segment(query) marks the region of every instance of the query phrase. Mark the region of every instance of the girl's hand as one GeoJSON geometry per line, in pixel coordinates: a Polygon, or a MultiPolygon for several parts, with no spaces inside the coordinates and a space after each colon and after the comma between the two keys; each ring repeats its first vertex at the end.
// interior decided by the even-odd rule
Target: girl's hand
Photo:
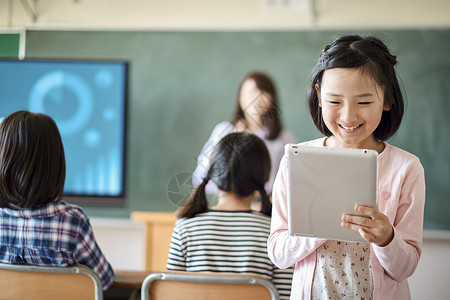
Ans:
{"type": "Polygon", "coordinates": [[[364,216],[360,216],[348,214],[343,214],[341,225],[344,228],[350,229],[359,232],[362,237],[367,241],[382,247],[388,245],[392,240],[394,236],[394,232],[393,227],[389,221],[387,216],[383,214],[375,208],[356,204],[354,208],[357,212],[366,215],[364,216]]]}

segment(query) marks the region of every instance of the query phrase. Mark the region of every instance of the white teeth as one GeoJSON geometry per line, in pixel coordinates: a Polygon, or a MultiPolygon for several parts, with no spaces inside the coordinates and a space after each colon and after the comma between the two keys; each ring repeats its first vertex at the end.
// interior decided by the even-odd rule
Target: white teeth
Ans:
{"type": "Polygon", "coordinates": [[[351,127],[348,127],[341,125],[341,127],[347,130],[353,130],[358,128],[359,127],[361,126],[359,125],[351,127]]]}

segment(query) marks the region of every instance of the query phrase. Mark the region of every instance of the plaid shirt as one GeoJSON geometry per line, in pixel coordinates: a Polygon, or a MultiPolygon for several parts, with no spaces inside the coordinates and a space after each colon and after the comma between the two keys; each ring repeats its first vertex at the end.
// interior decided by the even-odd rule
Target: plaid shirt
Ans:
{"type": "Polygon", "coordinates": [[[114,273],[109,263],[105,258],[95,240],[88,218],[79,206],[69,204],[63,201],[59,201],[46,204],[36,209],[21,209],[17,210],[6,208],[0,208],[0,262],[11,263],[56,266],[64,266],[78,264],[86,265],[95,271],[99,276],[105,290],[111,285],[114,279],[114,273]]]}

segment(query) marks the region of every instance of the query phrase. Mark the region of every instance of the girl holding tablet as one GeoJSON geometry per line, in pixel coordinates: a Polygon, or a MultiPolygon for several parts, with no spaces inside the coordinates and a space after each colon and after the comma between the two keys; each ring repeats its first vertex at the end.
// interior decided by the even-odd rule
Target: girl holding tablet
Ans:
{"type": "Polygon", "coordinates": [[[414,273],[421,255],[425,190],[424,170],[417,157],[386,142],[399,128],[404,110],[403,98],[394,67],[397,60],[382,41],[374,37],[363,37],[356,35],[338,37],[332,44],[325,47],[312,73],[308,96],[308,105],[313,121],[324,137],[301,144],[322,147],[370,149],[378,151],[378,162],[377,207],[355,205],[355,211],[370,218],[347,214],[342,216],[341,227],[359,232],[362,238],[371,243],[346,242],[304,237],[293,237],[288,234],[285,163],[283,159],[272,189],[273,204],[271,230],[268,242],[268,255],[280,269],[296,264],[292,284],[291,299],[411,299],[407,279],[414,273]]]}

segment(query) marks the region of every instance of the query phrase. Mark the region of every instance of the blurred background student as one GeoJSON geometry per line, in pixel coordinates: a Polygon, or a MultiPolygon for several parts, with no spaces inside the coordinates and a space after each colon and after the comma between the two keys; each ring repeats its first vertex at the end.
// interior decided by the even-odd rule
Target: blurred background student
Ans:
{"type": "Polygon", "coordinates": [[[114,272],[97,244],[88,218],[80,207],[61,200],[65,180],[66,168],[64,150],[59,131],[54,121],[48,115],[23,111],[17,111],[6,117],[0,124],[0,262],[15,264],[27,264],[49,266],[64,266],[78,264],[86,265],[95,271],[101,279],[103,289],[105,290],[114,282],[114,272]]]}
{"type": "Polygon", "coordinates": [[[178,218],[172,236],[167,265],[167,270],[173,270],[197,272],[255,273],[265,277],[274,283],[283,299],[289,299],[293,268],[289,268],[285,270],[278,269],[270,260],[267,253],[267,240],[270,230],[271,203],[264,186],[270,175],[271,165],[269,153],[263,141],[253,134],[241,132],[227,134],[217,145],[211,157],[210,165],[200,185],[195,189],[187,200],[176,212],[178,218]],[[209,209],[204,186],[210,181],[214,182],[218,188],[218,203],[209,209]],[[251,209],[251,203],[257,193],[261,195],[261,213],[251,209]]]}
{"type": "MultiPolygon", "coordinates": [[[[274,82],[268,75],[262,72],[256,71],[248,74],[242,81],[239,87],[233,115],[232,122],[224,121],[215,126],[208,140],[205,144],[198,158],[197,165],[193,175],[193,185],[198,186],[204,177],[210,165],[210,159],[216,144],[226,135],[232,132],[249,132],[254,134],[263,140],[268,150],[271,160],[271,170],[269,179],[265,185],[265,192],[270,195],[272,191],[272,187],[280,161],[284,153],[284,146],[288,143],[296,143],[296,140],[292,134],[283,130],[280,115],[279,102],[274,82]]],[[[217,193],[217,187],[211,182],[206,187],[207,193],[217,193]]]]}

